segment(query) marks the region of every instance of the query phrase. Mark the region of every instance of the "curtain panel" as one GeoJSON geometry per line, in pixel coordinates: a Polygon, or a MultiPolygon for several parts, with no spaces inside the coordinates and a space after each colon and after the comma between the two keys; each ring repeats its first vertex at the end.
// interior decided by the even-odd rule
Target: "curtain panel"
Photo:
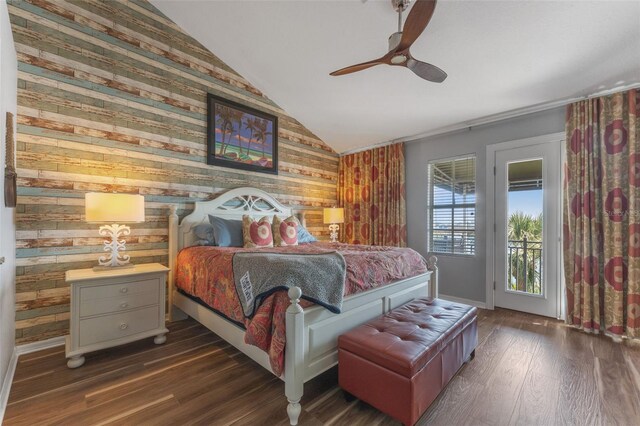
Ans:
{"type": "Polygon", "coordinates": [[[406,246],[405,162],[403,142],[348,155],[341,157],[339,162],[338,199],[339,206],[344,208],[345,221],[342,233],[344,242],[354,244],[406,246]]]}
{"type": "Polygon", "coordinates": [[[566,121],[566,164],[564,188],[564,264],[567,299],[567,322],[587,331],[600,332],[615,336],[640,337],[640,119],[640,89],[578,102],[568,106],[566,121]]]}

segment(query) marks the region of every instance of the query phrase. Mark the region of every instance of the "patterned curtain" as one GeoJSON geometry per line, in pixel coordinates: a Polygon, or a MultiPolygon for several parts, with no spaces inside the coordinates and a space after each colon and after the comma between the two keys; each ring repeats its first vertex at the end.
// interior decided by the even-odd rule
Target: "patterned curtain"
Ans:
{"type": "Polygon", "coordinates": [[[640,89],[579,102],[568,106],[566,124],[567,157],[564,190],[564,264],[567,293],[567,322],[588,331],[601,332],[615,336],[640,337],[640,119],[640,89]]]}
{"type": "Polygon", "coordinates": [[[344,208],[345,220],[342,233],[344,242],[356,244],[399,246],[406,246],[405,164],[404,157],[404,143],[398,143],[348,155],[341,157],[339,165],[338,198],[339,206],[344,208]]]}

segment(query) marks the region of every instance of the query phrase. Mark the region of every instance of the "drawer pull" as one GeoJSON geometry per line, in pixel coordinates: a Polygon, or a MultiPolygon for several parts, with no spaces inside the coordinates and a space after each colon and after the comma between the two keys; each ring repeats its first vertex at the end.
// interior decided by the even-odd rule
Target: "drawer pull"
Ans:
{"type": "Polygon", "coordinates": [[[128,324],[127,323],[124,323],[120,324],[120,329],[123,330],[124,330],[128,328],[128,324]]]}
{"type": "Polygon", "coordinates": [[[122,287],[120,290],[121,293],[126,293],[128,292],[128,288],[126,287],[122,287]]]}
{"type": "Polygon", "coordinates": [[[124,302],[120,304],[120,307],[123,309],[128,307],[129,306],[128,303],[124,302]]]}

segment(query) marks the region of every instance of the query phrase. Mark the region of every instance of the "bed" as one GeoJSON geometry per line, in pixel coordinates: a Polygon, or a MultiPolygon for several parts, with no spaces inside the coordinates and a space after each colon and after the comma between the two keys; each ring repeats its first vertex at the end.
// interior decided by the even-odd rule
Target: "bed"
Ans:
{"type": "MultiPolygon", "coordinates": [[[[176,278],[178,270],[178,255],[182,249],[193,247],[195,240],[192,230],[195,225],[208,222],[209,214],[228,219],[239,219],[245,214],[259,217],[273,215],[287,217],[294,213],[292,209],[281,204],[269,194],[256,188],[239,188],[229,191],[210,201],[197,202],[193,212],[179,221],[175,205],[170,207],[169,222],[169,309],[171,321],[183,319],[188,315],[207,327],[266,369],[280,377],[285,383],[285,395],[288,401],[287,411],[291,425],[296,425],[300,414],[304,383],[337,364],[337,337],[344,332],[415,298],[427,295],[436,297],[438,291],[436,257],[431,257],[428,262],[429,270],[418,275],[405,278],[377,287],[345,296],[340,314],[335,314],[320,306],[300,302],[301,290],[297,287],[290,288],[284,323],[286,342],[284,349],[284,370],[282,374],[275,373],[268,353],[255,346],[245,343],[245,329],[242,324],[205,306],[194,297],[176,286],[176,278]]],[[[298,213],[298,217],[305,226],[304,214],[298,213]]]]}

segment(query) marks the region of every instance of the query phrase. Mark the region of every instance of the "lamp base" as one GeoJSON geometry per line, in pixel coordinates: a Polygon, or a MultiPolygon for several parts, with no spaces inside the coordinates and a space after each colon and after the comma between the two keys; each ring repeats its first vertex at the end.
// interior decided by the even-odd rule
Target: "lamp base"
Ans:
{"type": "Polygon", "coordinates": [[[330,235],[330,241],[333,243],[337,243],[338,241],[338,235],[339,225],[337,224],[331,224],[329,225],[330,235]]]}
{"type": "Polygon", "coordinates": [[[126,249],[126,242],[124,239],[120,239],[121,236],[126,236],[130,234],[130,227],[126,225],[112,224],[99,227],[99,234],[110,238],[110,240],[105,240],[103,250],[109,254],[100,256],[98,260],[99,265],[98,268],[116,268],[129,266],[130,256],[124,253],[126,249]]]}

